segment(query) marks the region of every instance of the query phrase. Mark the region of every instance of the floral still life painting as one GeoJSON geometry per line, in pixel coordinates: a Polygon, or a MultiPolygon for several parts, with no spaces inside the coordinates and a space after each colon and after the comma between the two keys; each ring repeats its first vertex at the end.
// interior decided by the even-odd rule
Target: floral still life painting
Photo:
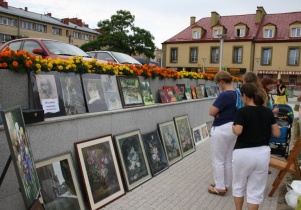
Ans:
{"type": "Polygon", "coordinates": [[[194,143],[190,125],[188,115],[184,115],[186,116],[175,117],[174,119],[180,144],[183,155],[184,156],[185,156],[195,151],[195,145],[194,143]]]}
{"type": "Polygon", "coordinates": [[[142,135],[142,140],[143,138],[144,145],[149,162],[150,167],[153,175],[155,176],[156,175],[167,168],[168,166],[167,158],[161,141],[159,135],[157,131],[155,131],[142,135]]]}
{"type": "Polygon", "coordinates": [[[160,134],[164,148],[165,152],[166,153],[169,165],[171,165],[180,160],[181,158],[182,160],[182,154],[179,143],[178,137],[177,135],[175,126],[174,121],[171,121],[167,122],[158,124],[158,126],[160,134]]]}
{"type": "Polygon", "coordinates": [[[88,196],[91,209],[97,209],[105,205],[109,202],[116,199],[121,196],[125,193],[120,172],[118,166],[111,135],[108,136],[100,137],[96,139],[88,140],[80,142],[76,142],[75,145],[79,161],[81,166],[82,172],[82,176],[84,180],[85,185],[88,196]]]}
{"type": "Polygon", "coordinates": [[[115,140],[117,147],[117,151],[119,155],[123,173],[125,178],[125,182],[128,190],[130,190],[146,181],[152,177],[151,172],[149,167],[140,132],[140,130],[136,130],[138,131],[133,131],[128,133],[117,135],[115,136],[115,140]]]}

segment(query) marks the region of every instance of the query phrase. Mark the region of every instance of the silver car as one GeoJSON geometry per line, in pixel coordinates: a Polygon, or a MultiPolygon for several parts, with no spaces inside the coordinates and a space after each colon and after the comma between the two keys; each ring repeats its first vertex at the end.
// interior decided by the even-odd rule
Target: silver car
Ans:
{"type": "Polygon", "coordinates": [[[142,65],[140,62],[128,55],[123,53],[110,51],[92,51],[88,52],[85,52],[93,58],[110,62],[113,62],[121,64],[129,64],[142,65]]]}

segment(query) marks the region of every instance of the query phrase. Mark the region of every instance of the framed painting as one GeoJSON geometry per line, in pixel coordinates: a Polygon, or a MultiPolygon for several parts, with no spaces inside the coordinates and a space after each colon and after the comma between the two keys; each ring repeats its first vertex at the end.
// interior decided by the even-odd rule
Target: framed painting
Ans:
{"type": "Polygon", "coordinates": [[[195,87],[197,98],[198,99],[204,98],[205,96],[204,92],[202,91],[202,87],[201,86],[197,86],[195,87]]]}
{"type": "Polygon", "coordinates": [[[208,97],[206,93],[206,91],[205,84],[198,84],[198,87],[200,87],[201,91],[203,97],[208,97]]]}
{"type": "Polygon", "coordinates": [[[102,86],[102,84],[101,75],[97,74],[82,74],[83,87],[85,95],[85,99],[87,106],[88,112],[90,113],[95,112],[99,112],[108,110],[105,99],[104,92],[102,86]]]}
{"type": "Polygon", "coordinates": [[[185,96],[185,84],[176,84],[176,85],[178,88],[179,92],[179,96],[183,97],[182,98],[181,100],[186,99],[185,96]]]}
{"type": "Polygon", "coordinates": [[[40,191],[40,185],[35,166],[29,140],[27,135],[24,121],[21,108],[20,106],[1,112],[3,123],[5,130],[8,144],[14,166],[20,189],[25,205],[28,209],[32,207],[38,198],[40,191]]]}
{"type": "Polygon", "coordinates": [[[200,127],[201,133],[201,137],[203,141],[209,139],[210,136],[209,135],[208,129],[206,123],[202,124],[200,127]]]}
{"type": "Polygon", "coordinates": [[[143,82],[141,82],[141,86],[142,92],[143,97],[144,105],[151,105],[155,104],[155,103],[152,92],[150,86],[149,82],[145,81],[143,82]]]}
{"type": "Polygon", "coordinates": [[[33,93],[34,98],[35,108],[44,110],[44,114],[45,118],[53,117],[62,116],[66,115],[63,98],[62,96],[62,92],[60,89],[60,82],[58,76],[59,72],[50,72],[46,73],[42,72],[38,74],[31,73],[31,81],[33,93]]]}
{"type": "Polygon", "coordinates": [[[101,75],[102,87],[104,93],[105,101],[107,105],[107,109],[109,110],[113,110],[122,109],[122,105],[120,96],[118,88],[116,76],[112,75],[101,75]]]}
{"type": "Polygon", "coordinates": [[[189,121],[188,115],[183,116],[175,117],[174,116],[174,120],[178,136],[182,153],[184,157],[191,153],[195,151],[195,146],[193,138],[189,121]]]}
{"type": "Polygon", "coordinates": [[[173,87],[177,101],[182,101],[183,99],[183,95],[180,93],[179,88],[179,87],[175,85],[174,87],[173,85],[173,87]]]}
{"type": "Polygon", "coordinates": [[[158,124],[158,129],[161,137],[162,143],[165,151],[166,157],[167,155],[168,164],[171,165],[175,163],[183,158],[182,153],[179,142],[175,126],[174,121],[169,121],[167,122],[158,124]]]}
{"type": "Polygon", "coordinates": [[[175,90],[173,86],[163,86],[163,90],[164,89],[166,90],[168,95],[170,99],[170,102],[176,102],[177,100],[176,94],[175,90]]]}
{"type": "Polygon", "coordinates": [[[202,141],[201,130],[201,126],[197,126],[199,127],[192,128],[192,132],[195,145],[197,146],[201,143],[202,143],[201,139],[202,141]]]}
{"type": "Polygon", "coordinates": [[[206,94],[208,98],[211,98],[216,96],[216,92],[214,91],[216,91],[214,86],[205,86],[206,94]]]}
{"type": "Polygon", "coordinates": [[[115,141],[118,155],[119,155],[121,166],[125,180],[125,184],[128,190],[131,190],[144,182],[148,180],[152,177],[151,173],[150,168],[147,161],[147,157],[144,149],[141,135],[140,130],[130,132],[114,136],[115,141]]]}
{"type": "Polygon", "coordinates": [[[84,183],[85,189],[87,196],[89,205],[92,210],[101,208],[109,203],[125,194],[125,190],[123,185],[122,178],[119,168],[111,134],[106,136],[100,137],[93,139],[86,140],[75,143],[75,147],[77,156],[81,171],[82,178],[84,183]]]}
{"type": "Polygon", "coordinates": [[[153,176],[155,176],[164,170],[168,168],[168,164],[167,159],[161,140],[157,131],[155,131],[142,135],[142,138],[150,167],[153,176]]]}
{"type": "Polygon", "coordinates": [[[211,130],[213,122],[213,120],[211,121],[206,122],[207,129],[208,131],[210,137],[211,135],[211,130]]]}
{"type": "Polygon", "coordinates": [[[171,101],[170,100],[170,96],[168,94],[167,89],[159,89],[158,91],[161,102],[162,103],[170,103],[171,101]]]}
{"type": "Polygon", "coordinates": [[[191,90],[191,94],[193,99],[197,99],[196,89],[195,86],[190,85],[192,86],[190,86],[191,90]]]}
{"type": "Polygon", "coordinates": [[[119,90],[122,102],[123,108],[126,108],[136,106],[142,106],[144,105],[143,98],[140,85],[139,78],[139,77],[122,76],[118,76],[117,78],[118,82],[119,90]]]}
{"type": "Polygon", "coordinates": [[[215,89],[216,95],[216,96],[220,96],[219,95],[221,92],[221,90],[219,86],[215,86],[216,91],[215,89]]]}
{"type": "Polygon", "coordinates": [[[41,195],[43,203],[45,210],[59,209],[70,210],[84,210],[85,208],[80,188],[78,182],[72,159],[71,152],[53,157],[46,160],[43,160],[36,163],[37,172],[41,188],[41,195]]]}

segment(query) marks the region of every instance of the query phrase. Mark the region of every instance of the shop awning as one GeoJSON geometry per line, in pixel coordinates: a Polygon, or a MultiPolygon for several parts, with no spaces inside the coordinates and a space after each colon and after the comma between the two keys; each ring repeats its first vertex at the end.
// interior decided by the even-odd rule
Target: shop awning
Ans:
{"type": "Polygon", "coordinates": [[[286,71],[270,70],[258,70],[258,74],[276,74],[280,73],[282,75],[301,75],[301,71],[286,71]]]}

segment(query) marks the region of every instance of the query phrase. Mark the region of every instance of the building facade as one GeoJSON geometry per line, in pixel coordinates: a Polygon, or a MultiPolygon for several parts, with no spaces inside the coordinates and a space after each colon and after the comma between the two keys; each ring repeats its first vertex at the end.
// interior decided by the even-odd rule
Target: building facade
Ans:
{"type": "Polygon", "coordinates": [[[53,17],[51,13],[43,14],[34,13],[29,11],[27,7],[23,8],[18,8],[9,6],[7,1],[0,0],[0,45],[6,41],[20,37],[43,38],[58,40],[78,46],[80,46],[90,41],[95,40],[100,33],[94,30],[90,29],[88,25],[84,23],[81,19],[75,18],[68,18],[60,19],[53,17]]]}
{"type": "Polygon", "coordinates": [[[286,84],[295,85],[301,85],[301,72],[300,59],[301,37],[301,12],[271,14],[267,14],[263,7],[257,7],[255,14],[225,16],[221,16],[216,12],[211,12],[211,17],[206,17],[196,21],[195,17],[191,17],[189,26],[179,33],[162,43],[163,57],[163,66],[179,70],[194,71],[203,71],[209,73],[216,73],[221,68],[228,71],[233,75],[241,76],[247,71],[254,71],[261,77],[282,78],[286,84]]]}

